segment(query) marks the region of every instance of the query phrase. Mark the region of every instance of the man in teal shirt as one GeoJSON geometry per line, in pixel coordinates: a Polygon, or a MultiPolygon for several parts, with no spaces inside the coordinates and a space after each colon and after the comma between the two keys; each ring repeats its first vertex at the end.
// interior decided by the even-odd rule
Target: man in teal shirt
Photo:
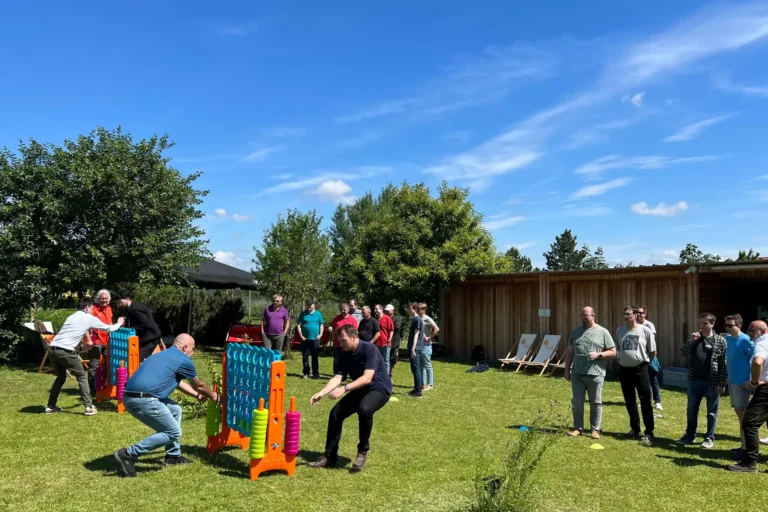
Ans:
{"type": "Polygon", "coordinates": [[[324,330],[324,320],[322,314],[316,310],[314,299],[308,299],[305,303],[305,309],[300,315],[298,319],[298,334],[301,339],[303,370],[303,378],[309,378],[310,372],[309,358],[312,357],[312,378],[316,379],[320,377],[319,372],[319,346],[324,330]]]}
{"type": "Polygon", "coordinates": [[[603,384],[606,373],[606,360],[615,357],[616,351],[614,342],[610,332],[595,322],[595,313],[593,308],[587,306],[582,309],[582,326],[577,327],[572,333],[565,355],[565,379],[571,382],[573,395],[572,404],[574,427],[568,434],[573,437],[581,435],[583,430],[585,394],[588,394],[590,403],[590,415],[591,437],[598,440],[602,416],[602,392],[603,384]]]}

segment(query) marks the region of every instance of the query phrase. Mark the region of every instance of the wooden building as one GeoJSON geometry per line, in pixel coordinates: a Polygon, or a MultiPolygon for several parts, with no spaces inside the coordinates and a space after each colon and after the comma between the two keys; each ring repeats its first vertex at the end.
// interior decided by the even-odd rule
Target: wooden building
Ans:
{"type": "Polygon", "coordinates": [[[595,308],[597,322],[612,333],[623,324],[623,308],[628,305],[645,306],[648,310],[647,318],[655,324],[659,343],[658,353],[663,366],[681,366],[680,346],[691,332],[696,329],[700,312],[708,311],[717,316],[716,332],[724,332],[723,316],[739,312],[746,322],[768,318],[768,261],[754,261],[691,266],[673,265],[586,271],[543,272],[472,276],[463,282],[454,283],[442,295],[440,324],[442,341],[448,353],[455,356],[468,357],[476,344],[483,345],[487,359],[503,358],[514,347],[523,333],[537,333],[539,342],[547,334],[562,335],[561,353],[572,330],[579,325],[581,308],[588,305],[595,308]]]}

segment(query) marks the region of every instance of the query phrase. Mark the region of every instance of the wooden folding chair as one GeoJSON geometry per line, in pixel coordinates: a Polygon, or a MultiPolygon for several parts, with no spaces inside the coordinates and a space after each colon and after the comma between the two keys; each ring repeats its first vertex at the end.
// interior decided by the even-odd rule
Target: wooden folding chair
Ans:
{"type": "Polygon", "coordinates": [[[560,361],[554,362],[557,357],[557,350],[560,343],[561,335],[546,335],[543,340],[535,357],[535,358],[522,364],[525,366],[543,367],[539,375],[539,376],[543,375],[547,368],[561,363],[560,361]]]}
{"type": "Polygon", "coordinates": [[[519,369],[521,364],[527,359],[531,357],[530,352],[538,335],[534,334],[522,334],[517,346],[516,354],[513,357],[511,349],[506,358],[498,359],[502,363],[500,370],[503,370],[506,365],[517,364],[519,369]]]}

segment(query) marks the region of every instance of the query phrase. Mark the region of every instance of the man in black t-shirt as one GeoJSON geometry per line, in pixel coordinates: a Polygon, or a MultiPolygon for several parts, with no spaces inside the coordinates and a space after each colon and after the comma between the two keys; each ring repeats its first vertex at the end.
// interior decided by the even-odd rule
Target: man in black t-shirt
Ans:
{"type": "Polygon", "coordinates": [[[358,324],[358,336],[360,340],[369,342],[375,345],[380,335],[380,325],[377,319],[372,316],[370,306],[364,306],[362,310],[362,319],[358,324]]]}
{"type": "Polygon", "coordinates": [[[385,364],[377,347],[370,343],[361,342],[356,329],[350,325],[344,325],[338,329],[338,338],[343,351],[339,366],[334,376],[319,393],[313,395],[310,401],[315,406],[326,394],[333,400],[343,397],[331,410],[329,417],[325,452],[325,456],[308,465],[313,468],[336,467],[337,455],[344,420],[354,414],[359,416],[359,436],[358,453],[351,468],[351,472],[359,472],[364,468],[369,448],[369,440],[373,424],[373,414],[380,409],[388,402],[392,392],[392,383],[387,373],[385,364]],[[353,381],[341,388],[342,374],[348,374],[353,381]]]}

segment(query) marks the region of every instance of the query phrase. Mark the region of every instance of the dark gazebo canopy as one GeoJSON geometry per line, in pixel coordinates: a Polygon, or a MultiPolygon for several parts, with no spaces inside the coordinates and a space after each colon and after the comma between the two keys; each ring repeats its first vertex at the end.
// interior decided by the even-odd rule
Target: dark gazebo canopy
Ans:
{"type": "Polygon", "coordinates": [[[206,289],[230,289],[239,288],[245,290],[258,290],[252,273],[244,270],[212,260],[203,261],[196,269],[187,269],[187,276],[190,282],[198,287],[206,289]]]}

